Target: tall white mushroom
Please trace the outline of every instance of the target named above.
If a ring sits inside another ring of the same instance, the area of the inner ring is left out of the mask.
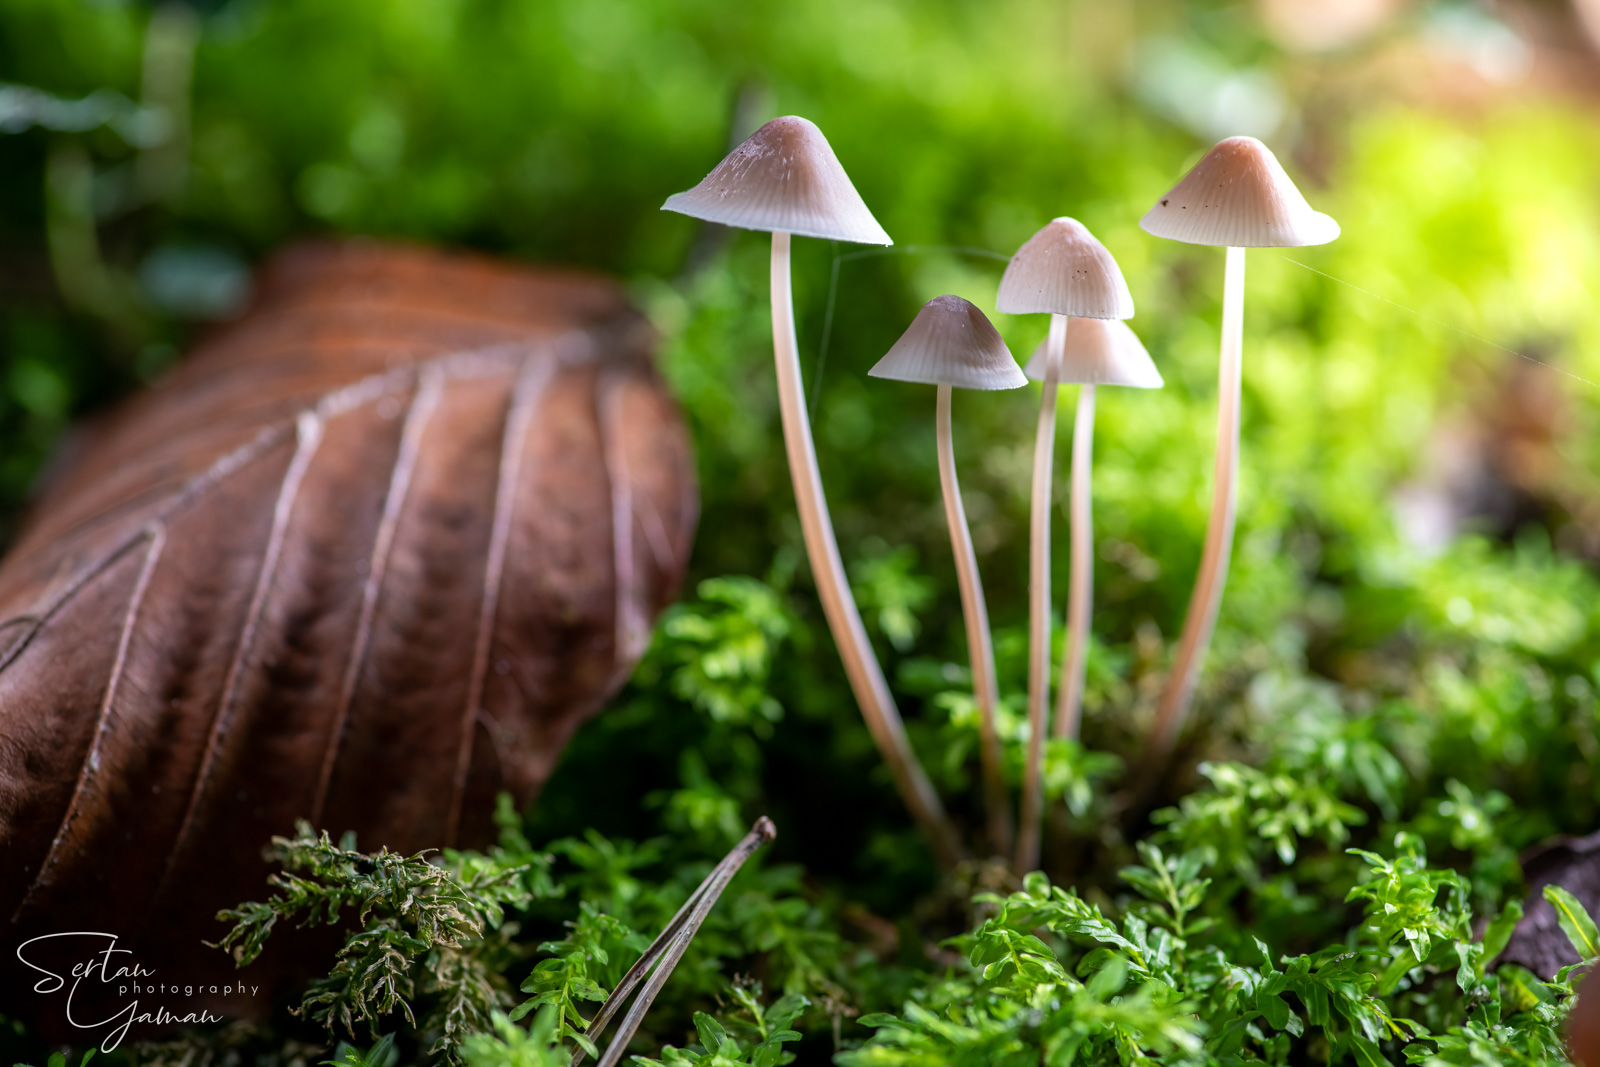
[[[1249,247],[1286,247],[1325,244],[1341,232],[1335,219],[1311,209],[1270,150],[1253,137],[1232,137],[1219,143],[1141,219],[1142,228],[1155,236],[1191,243],[1226,247],[1213,498],[1201,563],[1170,674],[1161,697],[1148,745],[1151,771],[1170,754],[1191,701],[1199,671],[1212,635],[1229,564],[1236,512],[1241,386],[1245,249]]]
[[[1164,383],[1143,345],[1125,321],[1082,318],[1070,323],[1058,381],[1062,384],[1081,384],[1074,423],[1069,510],[1070,542],[1070,570],[1067,618],[1067,642],[1058,690],[1054,736],[1074,739],[1078,735],[1085,678],[1092,591],[1092,450],[1097,385],[1117,385],[1145,389],[1160,388]],[[1045,378],[1048,344],[1041,344],[1024,369],[1028,378],[1040,382]]]
[[[730,153],[695,188],[669,197],[662,208],[733,227],[771,232],[771,302],[775,361],[786,450],[807,552],[828,624],[837,644],[857,703],[905,803],[946,867],[955,864],[962,852],[960,843],[938,797],[914,755],[849,588],[827,508],[804,400],[794,323],[790,267],[790,235],[881,245],[893,244],[859,196],[820,130],[806,119],[788,115],[770,121]]]
[[[1114,258],[1082,224],[1070,218],[1056,218],[1034,235],[1011,259],[1002,278],[997,300],[997,310],[1011,314],[1051,313],[1033,471],[1030,549],[1030,648],[1028,704],[1029,735],[1016,854],[1017,869],[1028,872],[1038,866],[1043,800],[1042,763],[1046,708],[1048,704],[1050,643],[1049,574],[1050,497],[1058,383],[1070,317],[1125,320],[1134,314],[1132,298]]]
[[[936,433],[942,496],[957,572],[976,701],[980,715],[980,752],[991,845],[997,855],[1007,855],[1011,847],[1011,830],[995,716],[999,696],[990,629],[983,590],[958,483],[953,450],[951,409],[952,389],[999,390],[1018,388],[1027,383],[997,331],[978,308],[959,296],[947,295],[929,300],[890,351],[868,372],[871,377],[937,386]]]

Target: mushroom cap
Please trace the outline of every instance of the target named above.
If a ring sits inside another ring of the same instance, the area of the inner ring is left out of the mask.
[[[1163,387],[1164,382],[1143,345],[1125,321],[1073,318],[1068,326],[1061,370],[1058,376],[1059,384],[1116,385],[1150,389]],[[1043,381],[1047,340],[1037,348],[1024,369],[1027,379]]]
[[[887,245],[894,243],[865,205],[818,127],[802,117],[786,116],[771,120],[738,146],[694,188],[668,197],[662,208],[733,227],[868,244]]]
[[[1281,247],[1319,245],[1338,238],[1341,229],[1334,219],[1311,208],[1271,151],[1255,137],[1237,136],[1219,142],[1141,219],[1141,228],[1155,236],[1196,244],[1236,247]]]
[[[869,376],[892,380],[982,390],[1018,389],[1027,381],[999,334],[982,311],[966,299],[952,295],[942,295],[927,302],[888,353],[869,371]]]
[[[1009,261],[998,290],[997,311],[1014,314],[1047,313],[1106,319],[1122,319],[1134,316],[1133,302],[1119,266],[1104,246],[1080,223],[1070,217],[1055,218],[1027,241]]]

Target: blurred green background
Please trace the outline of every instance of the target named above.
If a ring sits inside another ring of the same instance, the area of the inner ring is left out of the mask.
[[[766,241],[658,211],[766,117],[793,112],[816,120],[897,247],[883,254],[797,241],[797,316],[825,483],[859,596],[925,762],[975,842],[981,822],[959,608],[938,499],[931,391],[864,377],[927,298],[954,291],[990,310],[1005,256],[1054,215],[1080,218],[1120,260],[1139,309],[1133,322],[1168,382],[1162,392],[1103,391],[1096,439],[1096,615],[1084,748],[1051,751],[1051,790],[1070,801],[1076,845],[1052,853],[1057,870],[1114,867],[1143,816],[1114,806],[1119,764],[1134,764],[1194,575],[1209,499],[1222,252],[1149,238],[1137,219],[1212,141],[1235,132],[1261,136],[1344,235],[1326,248],[1250,253],[1245,337],[1243,478],[1236,562],[1182,763],[1161,800],[1194,787],[1197,760],[1222,756],[1331,775],[1379,822],[1419,818],[1447,780],[1492,797],[1511,846],[1600,824],[1594,761],[1600,634],[1599,348],[1593,285],[1600,272],[1600,69],[1581,9],[1553,0],[1262,0],[1258,3],[813,0],[772,5],[688,0],[232,0],[194,5],[123,0],[0,0],[0,506],[12,525],[43,462],[72,421],[157,378],[206,328],[248,307],[251,268],[284,243],[310,236],[374,235],[601,270],[623,278],[662,331],[661,365],[683,403],[698,445],[705,510],[689,587],[628,692],[578,739],[533,814],[533,832],[677,833],[716,847],[764,810],[780,824],[780,853],[890,914],[933,876],[852,706],[808,580],[779,439],[767,320]],[[1020,758],[1027,490],[1038,390],[957,399],[957,455],[996,624],[1013,763]],[[1019,359],[1044,337],[1044,317],[995,317]],[[1065,513],[1056,520],[1056,590],[1065,595]],[[1470,860],[1475,837],[1442,844]]]

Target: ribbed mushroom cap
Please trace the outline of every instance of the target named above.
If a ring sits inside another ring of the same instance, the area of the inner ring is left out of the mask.
[[[802,117],[786,116],[771,120],[738,146],[694,188],[668,197],[662,208],[733,227],[868,244],[891,245],[892,240],[868,210],[818,127]]]
[[[1340,226],[1331,216],[1313,211],[1270,150],[1255,138],[1240,136],[1221,141],[1142,218],[1140,227],[1155,236],[1196,244],[1237,247],[1286,247],[1325,244],[1339,236]]]
[[[1164,382],[1143,345],[1125,321],[1075,318],[1069,323],[1058,384],[1120,385],[1141,388],[1161,388]],[[1043,381],[1047,340],[1037,348],[1024,369],[1027,379]]]
[[[1027,381],[999,334],[981,310],[965,299],[952,295],[936,297],[924,305],[904,334],[868,374],[875,378],[980,390],[1000,390],[1022,387]]]
[[[1122,319],[1134,316],[1133,300],[1120,270],[1111,254],[1080,222],[1064,216],[1051,221],[1024,244],[1011,259],[1003,275],[997,298],[997,310],[1013,314],[1047,313],[1107,319]]]

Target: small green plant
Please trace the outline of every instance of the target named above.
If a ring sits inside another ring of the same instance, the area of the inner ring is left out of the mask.
[[[1258,883],[1264,860],[1270,855],[1283,865],[1294,864],[1303,839],[1318,839],[1328,846],[1338,846],[1349,840],[1351,829],[1367,820],[1363,811],[1343,801],[1320,780],[1284,773],[1274,774],[1236,763],[1202,764],[1199,770],[1213,785],[1184,797],[1177,808],[1156,812],[1155,821],[1166,826],[1165,836],[1185,849],[1210,849],[1217,863],[1247,884]]]
[[[459,1051],[462,1062],[468,1067],[568,1067],[572,1053],[560,1042],[558,1014],[556,1008],[548,1007],[536,1014],[529,1028],[524,1029],[503,1013],[496,1011],[491,1017],[491,1029],[469,1035],[462,1042]]]
[[[782,707],[768,689],[772,663],[791,631],[791,620],[778,591],[755,579],[732,576],[705,580],[697,586],[698,602],[675,605],[664,616],[648,659],[639,668],[645,678],[663,672],[672,693],[719,722],[757,725],[767,729],[782,716]]]
[[[512,953],[504,920],[504,908],[524,905],[550,886],[537,875],[546,862],[516,862],[527,857],[518,846],[486,856],[455,852],[434,863],[423,853],[408,857],[388,852],[360,853],[349,835],[338,844],[301,821],[293,838],[274,837],[268,855],[285,868],[268,879],[276,892],[265,902],[248,902],[219,913],[218,919],[235,924],[215,946],[227,950],[241,967],[255,961],[279,921],[296,921],[304,927],[354,922],[329,976],[313,982],[295,1011],[323,1025],[331,1035],[341,1031],[353,1037],[359,1024],[374,1029],[383,1018],[397,1011],[414,1027],[420,1024],[411,1002],[420,996],[428,1002],[420,1029],[438,1034],[433,1051],[453,1051],[467,1033],[487,1027],[493,1012],[512,1004],[501,969]]]
[[[364,1050],[357,1046],[341,1041],[336,1048],[332,1059],[322,1061],[324,1067],[395,1067],[401,1057],[395,1043],[395,1036],[391,1033],[378,1038],[370,1047]]]
[[[583,901],[578,918],[571,923],[568,937],[542,943],[537,948],[550,956],[539,962],[520,988],[534,995],[513,1009],[508,1017],[514,1021],[535,1010],[553,1012],[555,1032],[560,1039],[576,1042],[592,1056],[598,1052],[585,1034],[589,1020],[579,1008],[584,1002],[603,1003],[621,975],[621,959],[636,959],[649,945],[648,939],[616,918],[599,911],[591,901]]]
[[[47,1067],[67,1067],[68,1059],[66,1052],[59,1051],[51,1053],[47,1061]],[[86,1067],[98,1050],[92,1047],[85,1051],[78,1062],[77,1067]],[[13,1067],[29,1067],[29,1065],[18,1063]]]
[[[644,1067],[733,1067],[738,1064],[753,1067],[781,1067],[794,1061],[796,1056],[782,1048],[785,1044],[801,1040],[803,1035],[787,1027],[810,1005],[806,998],[795,994],[786,995],[765,1008],[760,1002],[761,986],[757,983],[750,985],[735,985],[730,992],[737,1008],[727,1026],[705,1012],[696,1012],[693,1021],[700,1044],[681,1048],[665,1045],[659,1060],[636,1056],[632,1061]]]
[[[1549,983],[1510,968],[1502,977],[1485,969],[1509,938],[1521,908],[1507,908],[1474,937],[1468,884],[1457,872],[1429,868],[1418,841],[1402,835],[1393,858],[1353,849],[1369,868],[1347,898],[1364,903],[1364,919],[1348,942],[1297,955],[1277,955],[1260,937],[1204,914],[1210,886],[1204,849],[1172,855],[1149,843],[1139,847],[1143,863],[1121,871],[1136,894],[1119,919],[1035,873],[1019,893],[984,898],[999,911],[974,931],[951,942],[965,951],[965,966],[915,992],[898,1015],[875,1014],[860,1020],[878,1031],[871,1043],[836,1059],[844,1067],[883,1067],[935,1063],[955,1065],[1175,1062],[1223,1063],[1349,1060],[1370,1067],[1402,1059],[1411,1063],[1559,1063],[1561,1027],[1572,993],[1569,967]],[[1600,937],[1580,904],[1556,889],[1547,894],[1584,962],[1600,959]]]

